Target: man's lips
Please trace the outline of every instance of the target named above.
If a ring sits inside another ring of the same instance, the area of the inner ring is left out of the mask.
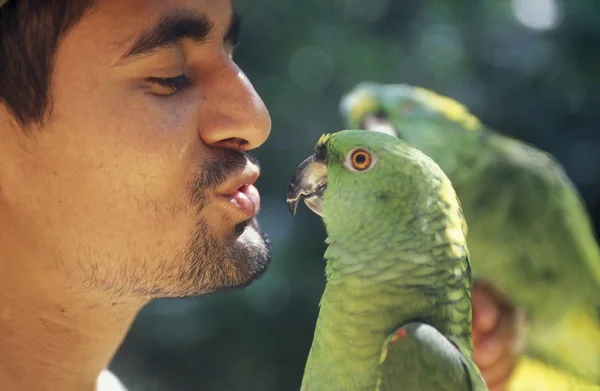
[[[256,215],[260,208],[260,196],[259,192],[256,187],[252,184],[244,184],[236,191],[231,195],[230,199],[231,203],[240,209],[243,214],[250,217]]]
[[[240,214],[246,219],[255,216],[258,212],[260,208],[260,193],[254,185],[259,175],[258,170],[250,169],[247,168],[246,172],[241,176],[231,181],[231,185],[226,189],[220,192],[220,196],[227,200],[231,205],[235,207]]]

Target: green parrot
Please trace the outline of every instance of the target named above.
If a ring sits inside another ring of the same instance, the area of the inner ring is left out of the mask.
[[[485,126],[461,103],[423,88],[402,84],[381,84],[362,82],[341,98],[340,109],[347,125],[390,134],[404,140],[432,158],[449,177],[460,199],[469,228],[469,249],[476,262],[472,272],[476,284],[478,280],[491,282],[505,294],[509,300],[524,312],[527,321],[524,329],[524,354],[569,372],[595,384],[600,382],[600,252],[593,228],[581,197],[561,166],[551,155],[523,142],[504,136]]]
[[[470,288],[471,281],[469,252],[466,243],[466,224],[451,183],[436,163],[418,150],[391,136],[360,130],[344,130],[319,138],[313,154],[299,165],[288,186],[287,201],[293,216],[302,198],[311,210],[322,217],[327,231],[326,270],[327,283],[322,298],[312,346],[307,360],[301,391],[437,391],[488,390],[472,356]]]

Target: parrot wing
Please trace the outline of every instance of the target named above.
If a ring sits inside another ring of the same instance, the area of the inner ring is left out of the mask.
[[[520,250],[523,276],[535,291],[543,292],[550,282],[556,283],[563,280],[572,287],[577,287],[579,294],[585,295],[590,303],[595,300],[595,305],[600,305],[600,296],[596,294],[600,286],[600,252],[591,221],[587,213],[585,205],[577,190],[557,161],[549,154],[529,146],[522,142],[490,133],[485,142],[498,156],[488,170],[487,175],[496,185],[495,197],[509,203],[505,217],[509,226],[516,225],[511,231],[516,235],[527,231],[527,242],[525,247]],[[522,238],[513,238],[516,245]],[[486,201],[482,199],[481,205],[485,208]],[[502,185],[509,182],[510,186]]]
[[[488,389],[476,365],[472,359],[465,356],[459,348],[436,329],[430,325],[423,323],[415,322],[404,325],[386,339],[381,352],[376,391],[396,391],[400,389],[413,390],[451,391],[487,391]]]
[[[497,200],[486,199],[482,191],[479,195],[480,199],[471,203],[477,207],[470,211],[476,214],[485,213],[486,203],[504,203],[503,220],[497,227],[505,227],[500,234],[502,243],[511,243],[510,250],[514,259],[518,261],[513,268],[515,272],[502,274],[499,270],[490,276],[502,279],[498,284],[508,293],[513,295],[512,300],[530,312],[530,330],[527,350],[546,361],[575,372],[592,381],[600,379],[600,294],[600,251],[592,224],[581,196],[559,163],[549,154],[534,148],[522,142],[490,132],[484,141],[496,157],[486,171],[487,177],[493,179],[486,192]],[[488,267],[482,260],[474,269]],[[494,272],[490,267],[487,273]]]

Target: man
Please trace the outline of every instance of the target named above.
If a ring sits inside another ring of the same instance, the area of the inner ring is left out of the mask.
[[[253,184],[260,172],[257,163],[247,152],[261,145],[270,133],[270,117],[259,96],[231,58],[240,26],[229,0],[4,0],[0,13],[0,279],[0,385],[2,390],[90,391],[124,337],[138,311],[153,298],[192,296],[245,287],[264,272],[270,259],[268,242],[254,219],[261,201]],[[502,354],[500,339],[489,338],[494,364]],[[108,372],[102,373],[99,389],[119,386]],[[498,320],[487,324],[485,336],[492,335]]]
[[[474,358],[488,386],[490,391],[508,391],[509,382],[517,364],[517,355],[521,348],[523,326],[524,326],[522,313],[517,310],[515,306],[510,303],[506,297],[491,284],[484,281],[476,281],[472,291],[473,324],[472,329],[474,349]]]

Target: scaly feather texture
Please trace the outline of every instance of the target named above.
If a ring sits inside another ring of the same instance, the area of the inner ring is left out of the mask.
[[[305,391],[470,390],[487,390],[472,357],[470,288],[471,284],[469,255],[465,236],[466,226],[457,197],[449,180],[435,163],[419,151],[392,137],[361,131],[343,131],[320,139],[315,155],[326,155],[327,173],[327,187],[322,200],[322,216],[327,230],[326,271],[327,283],[322,298],[313,343],[307,362],[301,390]],[[372,166],[362,172],[350,168],[351,153],[361,148],[372,156]]]
[[[520,141],[498,134],[481,123],[460,103],[422,88],[399,84],[387,85],[372,83],[362,83],[342,99],[341,108],[349,126],[362,126],[368,118],[374,124],[371,129],[383,131],[405,140],[435,160],[449,177],[461,201],[469,227],[469,248],[474,260],[473,277],[490,280],[505,293],[513,303],[525,310],[529,321],[525,353],[568,371],[596,384],[600,382],[600,250],[582,199],[562,168],[552,156]]]

